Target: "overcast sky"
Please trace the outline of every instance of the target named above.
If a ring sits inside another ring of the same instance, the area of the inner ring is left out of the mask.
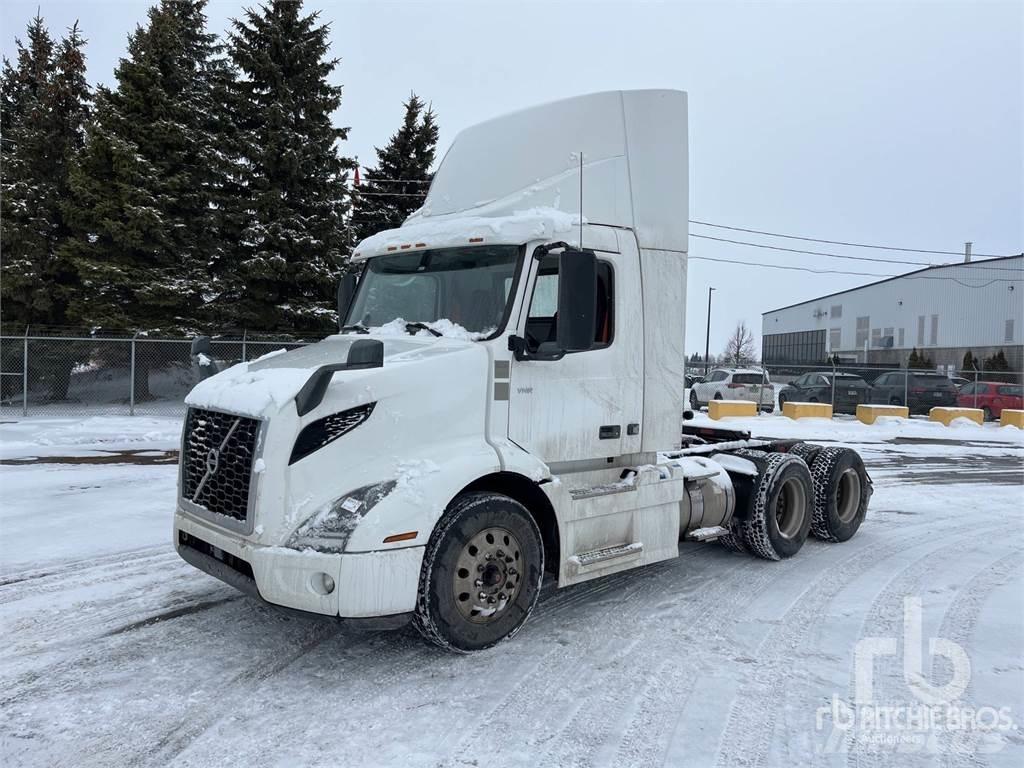
[[[689,91],[691,218],[728,225],[837,240],[959,251],[971,239],[976,253],[1006,254],[1024,251],[1024,51],[1024,2],[758,3],[419,3],[307,0],[331,24],[334,55],[342,59],[333,79],[345,87],[337,123],[353,128],[344,151],[369,166],[401,117],[401,103],[412,90],[433,103],[441,124],[441,155],[459,129],[503,112],[565,96],[607,89],[665,87]],[[745,320],[759,337],[761,312],[871,281],[869,277],[813,274],[691,260],[688,285],[687,349],[703,353],[707,287],[716,286],[710,346],[719,353],[737,320]],[[145,16],[147,2],[7,0],[0,6],[2,50],[8,57],[38,6],[55,36],[78,18],[87,39],[90,81],[110,84],[128,34]],[[915,268],[785,253],[693,238],[690,255],[890,275]],[[694,226],[692,232],[794,247],[895,259],[945,258],[807,244]],[[208,11],[211,30],[222,32],[247,2],[211,0]]]

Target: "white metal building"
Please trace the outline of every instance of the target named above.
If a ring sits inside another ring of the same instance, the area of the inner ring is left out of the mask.
[[[844,362],[904,364],[913,347],[924,353],[937,366],[959,367],[968,349],[981,360],[1002,350],[1014,371],[1024,369],[1024,254],[1002,258],[931,267],[764,313],[762,317],[762,359],[768,364],[817,364],[836,354]]]

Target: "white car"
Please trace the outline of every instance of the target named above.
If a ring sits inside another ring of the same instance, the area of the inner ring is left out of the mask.
[[[746,400],[760,403],[762,408],[770,409],[774,407],[774,387],[770,381],[766,371],[754,369],[734,369],[718,368],[712,370],[703,382],[694,384],[690,391],[689,399],[691,408],[696,410],[714,400]]]

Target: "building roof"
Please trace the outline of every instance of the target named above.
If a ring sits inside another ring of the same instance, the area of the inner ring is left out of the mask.
[[[856,287],[832,293],[764,312],[761,316],[788,309],[861,290],[867,288],[927,272],[955,267],[968,268],[979,265],[983,265],[1015,259],[1024,259],[1024,253],[1002,257],[969,262],[961,262],[930,266]],[[1024,272],[1020,277],[1024,281]]]

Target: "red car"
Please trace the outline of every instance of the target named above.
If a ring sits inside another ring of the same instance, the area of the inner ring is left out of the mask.
[[[970,383],[962,387],[959,391],[957,403],[960,407],[984,409],[984,420],[991,420],[999,417],[1003,409],[1024,409],[1024,386],[1004,383],[979,381]]]

